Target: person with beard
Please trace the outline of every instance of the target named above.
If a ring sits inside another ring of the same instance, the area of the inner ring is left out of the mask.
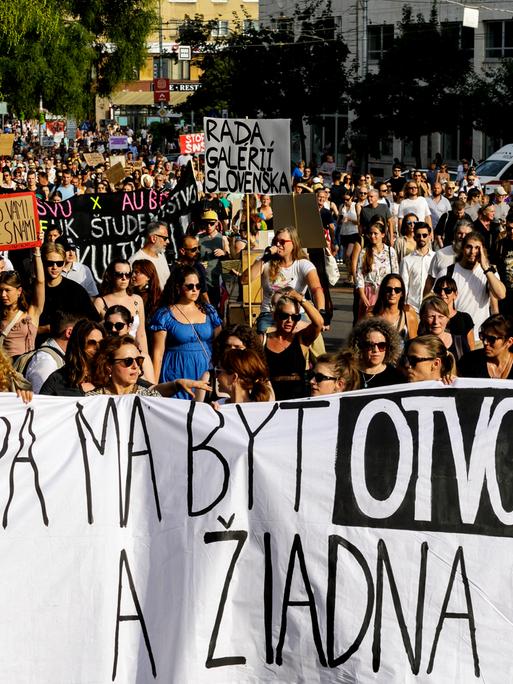
[[[160,286],[163,290],[170,274],[170,271],[165,254],[165,251],[170,239],[168,226],[165,222],[159,221],[152,221],[147,225],[145,242],[143,247],[136,251],[129,259],[130,266],[136,260],[143,259],[147,259],[152,262],[157,271]]]

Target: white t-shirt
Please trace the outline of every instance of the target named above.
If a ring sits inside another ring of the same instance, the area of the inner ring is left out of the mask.
[[[350,235],[358,233],[357,215],[355,203],[351,202],[350,208],[346,208],[345,204],[341,204],[339,208],[339,215],[340,235]],[[344,217],[351,220],[344,221]],[[352,222],[356,220],[356,223]]]
[[[160,286],[163,290],[171,271],[170,270],[165,255],[162,253],[155,257],[149,255],[141,248],[129,258],[128,262],[132,265],[134,261],[144,259],[153,263],[157,271]]]
[[[271,299],[274,293],[285,287],[292,287],[299,293],[304,294],[307,288],[307,275],[316,268],[308,259],[301,259],[294,262],[291,266],[286,268],[282,267],[279,271],[276,279],[272,284],[269,280],[269,262],[264,265],[262,275],[262,284],[263,296],[261,308],[262,312],[271,312]]]
[[[432,259],[429,270],[429,274],[435,281],[444,274],[446,273],[448,267],[455,262],[456,254],[452,245],[450,245],[437,251]]]
[[[418,218],[419,221],[426,221],[426,218],[431,218],[431,215],[427,201],[424,197],[418,197],[415,199],[406,199],[402,200],[399,206],[399,218],[401,219],[406,215],[413,212]]]

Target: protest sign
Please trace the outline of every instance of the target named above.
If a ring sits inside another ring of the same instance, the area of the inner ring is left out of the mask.
[[[98,165],[103,165],[105,162],[103,155],[97,152],[93,153],[83,153],[84,160],[88,166],[96,167]]]
[[[39,221],[35,195],[31,192],[0,194],[0,250],[12,250],[32,247],[41,244],[38,238],[39,230]]]
[[[506,381],[461,381],[449,388],[427,383],[290,402],[225,405],[219,413],[206,404],[138,397],[37,398],[27,407],[11,395],[1,395],[3,442],[0,464],[0,513],[2,517],[0,577],[2,600],[0,631],[5,646],[0,671],[4,680],[43,684],[105,682],[233,684],[283,682],[367,684],[404,682],[466,684],[475,681],[497,684],[513,681],[513,589],[512,436],[513,383]]]
[[[109,159],[111,168],[117,164],[119,163],[120,164],[124,167],[126,163],[126,155],[110,155]]]
[[[14,143],[15,135],[8,133],[0,133],[0,157],[12,157],[12,152]]]
[[[65,236],[77,244],[79,260],[91,268],[96,279],[100,280],[109,262],[116,257],[128,258],[141,247],[146,226],[151,220],[160,219],[171,225],[170,256],[177,253],[177,245],[182,235],[182,230],[179,224],[179,217],[189,212],[191,206],[198,201],[198,192],[191,163],[183,169],[178,185],[172,191],[139,190],[132,192],[118,192],[102,194],[87,194],[76,196],[69,200],[58,203],[38,201],[37,205],[42,228],[59,227]]]
[[[325,235],[317,204],[316,196],[312,193],[275,196],[272,204],[273,214],[273,226],[275,231],[281,228],[292,226],[296,227],[300,237],[301,243],[304,248],[325,248],[327,244]]]
[[[108,169],[105,174],[109,183],[115,186],[121,181],[125,178],[126,174],[124,164],[118,162],[113,166]]]
[[[210,192],[229,192],[271,194],[285,194],[291,192],[290,181],[290,119],[224,119],[204,118],[205,144],[205,191]]]
[[[183,154],[201,154],[205,152],[204,132],[194,133],[182,135],[179,136],[179,140],[180,152]]]
[[[128,148],[128,137],[121,135],[119,136],[109,136],[109,146],[110,150],[122,150]]]

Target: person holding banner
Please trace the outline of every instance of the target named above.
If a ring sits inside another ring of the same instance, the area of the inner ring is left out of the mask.
[[[381,387],[405,382],[405,378],[395,366],[400,354],[401,346],[401,341],[398,333],[393,326],[381,318],[373,317],[361,321],[353,329],[349,337],[349,345],[357,355],[361,389],[366,389],[370,386],[375,387]]]
[[[257,332],[262,334],[273,325],[272,305],[271,301],[274,293],[286,287],[291,287],[302,297],[309,288],[315,306],[322,315],[324,311],[325,301],[324,293],[315,267],[308,258],[302,247],[297,230],[293,226],[276,231],[272,246],[265,249],[263,258],[255,260],[251,267],[251,277],[252,281],[261,276],[263,295],[260,314],[257,320]],[[248,269],[242,275],[242,284],[248,284]]]
[[[269,372],[266,364],[261,354],[252,349],[230,349],[224,353],[219,365],[214,369],[220,391],[229,395],[228,403],[240,403],[270,401],[273,395],[269,380]]]
[[[423,335],[407,342],[402,360],[402,365],[405,370],[409,382],[416,382],[428,380],[441,380],[446,384],[450,384],[455,377],[455,361],[453,356],[448,350],[443,341],[437,335]]]
[[[35,247],[33,251],[33,261],[35,276],[30,304],[27,303],[19,274],[15,271],[6,271],[0,272],[0,346],[11,358],[35,349],[36,338],[39,321],[45,305],[45,277],[40,247]]]

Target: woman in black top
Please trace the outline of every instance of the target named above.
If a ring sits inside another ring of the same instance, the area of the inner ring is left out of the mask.
[[[456,310],[455,305],[455,301],[458,296],[458,291],[456,283],[452,277],[442,276],[434,283],[433,292],[447,304],[449,311],[449,321],[447,325],[447,330],[453,337],[456,350],[455,358],[459,358],[465,353],[474,349],[474,323],[471,316],[468,313]]]
[[[479,335],[484,348],[466,353],[458,362],[458,375],[465,377],[486,378],[513,379],[513,320],[509,317],[499,314],[494,314],[484,321],[481,327]]]
[[[392,326],[381,318],[372,317],[363,320],[354,327],[349,338],[349,345],[357,355],[361,389],[385,386],[402,383],[406,381],[401,372],[394,367],[400,354],[401,346],[401,341],[398,333]]]

